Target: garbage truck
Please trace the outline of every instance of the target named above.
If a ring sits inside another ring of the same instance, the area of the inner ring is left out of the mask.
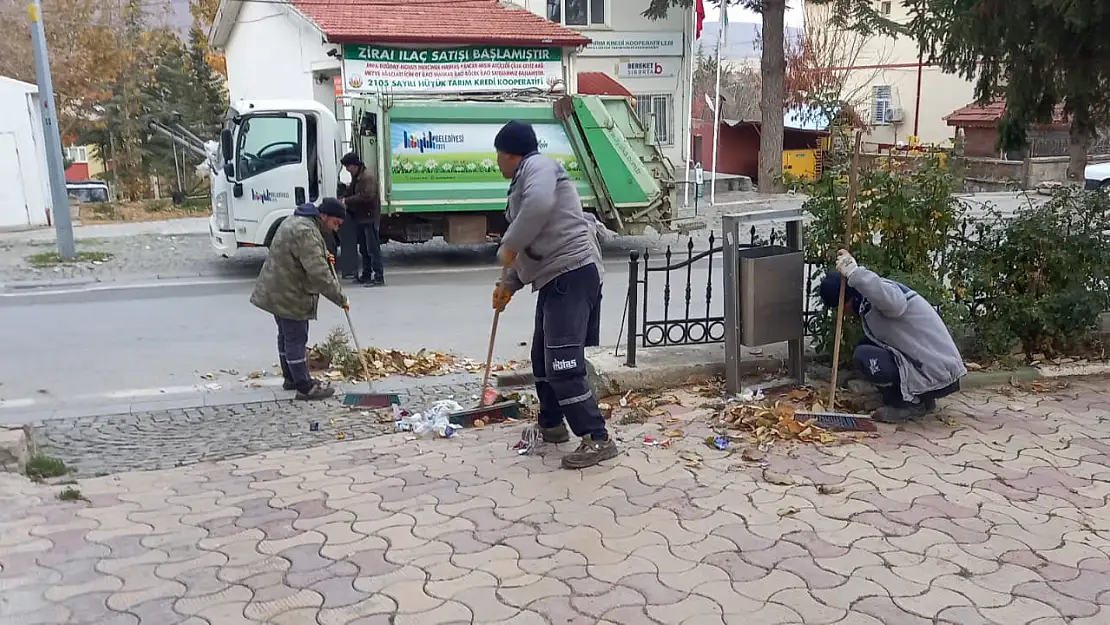
[[[331,108],[313,100],[241,100],[230,106],[219,142],[209,142],[207,163],[212,183],[211,243],[217,252],[226,257],[245,247],[268,247],[279,225],[298,205],[336,195],[341,175],[340,159],[349,148],[358,154],[378,182],[382,206],[382,242],[421,243],[440,236],[452,245],[496,241],[507,227],[504,214],[508,184],[497,167],[493,138],[503,124],[513,119],[533,124],[543,153],[561,163],[577,186],[585,208],[618,234],[639,234],[649,227],[661,233],[676,230],[676,187],[674,167],[657,146],[651,120],[641,121],[628,98],[585,95],[522,94],[493,97],[417,98],[374,96],[350,98],[334,107],[351,118],[343,121]]]

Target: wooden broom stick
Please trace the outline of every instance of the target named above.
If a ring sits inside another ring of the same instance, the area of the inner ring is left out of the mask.
[[[862,140],[862,133],[856,131],[849,172],[849,186],[845,209],[845,236],[843,249],[850,252],[853,236],[853,222],[858,192],[859,164]],[[841,275],[839,295],[836,317],[832,370],[832,379],[830,385],[828,410],[835,411],[836,392],[838,379],[840,351],[843,332],[844,311],[847,283],[846,277]]]

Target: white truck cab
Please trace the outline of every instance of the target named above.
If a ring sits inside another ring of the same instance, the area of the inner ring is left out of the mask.
[[[335,116],[325,105],[309,100],[239,100],[228,111],[216,153],[210,155],[213,213],[209,223],[212,246],[223,256],[232,256],[239,248],[268,246],[280,222],[290,215],[297,206],[336,195],[343,136]]]

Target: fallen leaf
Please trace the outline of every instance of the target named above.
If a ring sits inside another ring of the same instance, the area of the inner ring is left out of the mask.
[[[748,462],[761,462],[765,457],[765,453],[754,447],[745,447],[741,453],[741,459]]]
[[[779,517],[785,517],[792,516],[798,513],[800,510],[796,507],[791,506],[781,509],[777,513]]]
[[[681,438],[685,436],[685,434],[682,430],[676,429],[669,429],[662,432],[662,436],[670,438]]]
[[[771,484],[783,486],[791,486],[797,484],[793,477],[787,474],[778,473],[770,470],[764,469],[762,476],[765,481]]]
[[[839,494],[844,491],[844,486],[837,484],[822,484],[817,487],[818,493],[825,495],[830,495]]]

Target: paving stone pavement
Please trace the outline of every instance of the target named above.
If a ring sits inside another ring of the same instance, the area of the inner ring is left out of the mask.
[[[670,427],[686,427],[689,436],[668,450],[634,443],[648,425],[621,428],[627,453],[598,467],[575,473],[556,468],[566,445],[521,457],[510,449],[522,426],[485,428],[445,440],[409,440],[398,434],[150,472],[134,472],[79,481],[86,502],[62,503],[51,488],[8,477],[0,482],[0,624],[223,625],[533,624],[1084,625],[1110,624],[1110,383],[1080,382],[1054,395],[967,393],[946,404],[947,416],[897,428],[883,427],[879,437],[840,446],[772,449],[767,469],[793,476],[794,485],[774,485],[736,454],[712,451],[696,439],[704,410],[667,406]]]
[[[221,460],[279,449],[301,449],[333,441],[342,433],[344,440],[360,440],[392,431],[391,417],[370,411],[347,409],[337,398],[321,403],[287,400],[76,418],[45,420],[33,428],[33,435],[42,453],[61,459],[81,476],[91,477],[124,471],[165,469],[205,461]],[[418,412],[438,400],[452,398],[467,406],[479,392],[480,382],[476,376],[453,376],[454,384],[428,384],[428,379],[419,380],[422,384],[378,382],[374,392],[397,393],[402,405]],[[310,431],[312,422],[318,423],[320,431]]]

